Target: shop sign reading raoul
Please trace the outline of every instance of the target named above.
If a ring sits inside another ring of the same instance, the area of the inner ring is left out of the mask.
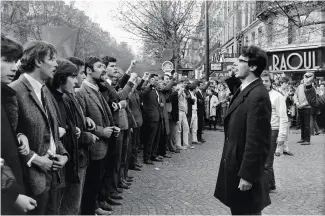
[[[274,72],[279,71],[293,71],[291,72],[297,71],[310,70],[318,68],[316,50],[310,51],[298,50],[300,51],[282,52],[277,52],[269,54],[269,70]]]

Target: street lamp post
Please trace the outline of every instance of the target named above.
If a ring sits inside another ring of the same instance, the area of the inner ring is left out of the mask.
[[[209,55],[209,26],[208,9],[208,0],[205,0],[205,55],[206,61],[205,65],[206,73],[206,80],[209,81],[210,72]]]

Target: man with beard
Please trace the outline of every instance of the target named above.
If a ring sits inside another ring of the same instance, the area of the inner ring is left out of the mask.
[[[255,46],[243,47],[241,55],[234,64],[235,69],[231,76],[226,82],[230,90],[235,90],[235,92],[224,120],[224,127],[225,139],[216,188],[214,196],[227,206],[229,207],[233,215],[260,215],[262,210],[271,203],[267,186],[264,179],[264,169],[267,157],[270,150],[271,134],[271,102],[267,91],[263,85],[260,76],[267,64],[267,55],[263,50]],[[242,85],[234,87],[238,83]]]
[[[47,80],[52,79],[57,66],[56,58],[57,52],[53,45],[43,41],[31,41],[24,46],[24,51],[21,60],[21,68],[24,73],[17,80],[9,85],[16,91],[16,100],[11,102],[8,107],[9,114],[12,123],[17,133],[22,133],[27,136],[30,147],[30,151],[28,155],[24,156],[24,162],[28,165],[27,172],[28,184],[31,196],[37,201],[37,206],[31,214],[54,214],[57,210],[57,187],[64,185],[64,177],[62,170],[68,160],[68,154],[59,139],[65,132],[58,126],[56,108],[49,89],[44,84]]]
[[[107,150],[109,145],[111,144],[110,139],[113,132],[113,126],[114,122],[112,116],[111,111],[103,96],[100,92],[97,84],[101,79],[102,74],[106,73],[104,65],[98,57],[88,57],[85,61],[85,69],[88,77],[84,81],[80,89],[77,93],[77,97],[84,114],[94,120],[97,126],[93,133],[100,139],[95,142],[97,143],[90,148],[90,159],[88,168],[86,173],[86,177],[81,207],[82,207],[81,214],[108,214],[109,212],[102,210],[97,204],[97,197],[102,185],[105,171]]]

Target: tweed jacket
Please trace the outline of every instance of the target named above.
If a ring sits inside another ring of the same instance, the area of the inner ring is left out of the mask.
[[[53,100],[52,95],[47,87],[44,87],[44,92],[48,110],[47,114],[36,95],[31,85],[23,74],[20,78],[9,85],[16,93],[16,98],[8,102],[8,115],[13,127],[17,134],[22,133],[28,137],[30,148],[30,153],[22,158],[26,164],[36,152],[40,157],[46,155],[50,145],[50,141],[51,131],[56,147],[56,154],[63,155],[69,155],[61,142],[59,138],[58,125],[57,121],[58,117]],[[32,164],[32,166],[27,169],[27,179],[32,195],[40,195],[46,188],[46,176],[44,172],[40,170],[37,166]],[[60,182],[65,181],[59,173]]]
[[[100,138],[94,145],[90,147],[91,156],[91,160],[100,160],[104,158],[107,152],[108,147],[109,143],[109,139],[104,138],[104,131],[103,133],[104,128],[113,126],[114,123],[111,111],[109,106],[100,92],[93,89],[86,84],[84,82],[76,95],[77,98],[82,110],[86,117],[90,117],[96,124],[96,128],[93,133]]]

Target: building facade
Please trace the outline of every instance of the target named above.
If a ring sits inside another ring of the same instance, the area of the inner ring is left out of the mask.
[[[284,73],[296,80],[300,78],[305,71],[317,71],[317,75],[323,76],[325,69],[325,3],[322,1],[233,1],[226,1],[210,1],[209,5],[210,60],[210,63],[217,62],[222,62],[223,66],[221,71],[215,71],[220,75],[226,72],[226,67],[234,62],[239,55],[242,46],[251,45],[256,45],[266,50],[269,58],[268,69],[273,73],[280,74]],[[189,53],[189,55],[195,55],[196,61],[194,65],[198,78],[204,76],[204,46],[204,30],[197,33],[195,36],[202,39],[190,44],[195,48],[196,52]],[[203,24],[205,16],[203,9],[201,17]]]

